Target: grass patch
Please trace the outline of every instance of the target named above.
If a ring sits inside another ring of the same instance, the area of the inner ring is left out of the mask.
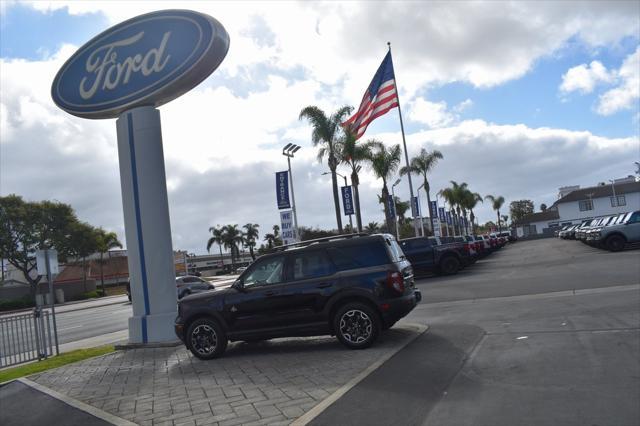
[[[86,349],[81,349],[63,353],[58,356],[54,356],[41,361],[11,368],[0,371],[0,383],[41,372],[68,364],[94,357],[110,353],[115,350],[113,345],[107,345]]]

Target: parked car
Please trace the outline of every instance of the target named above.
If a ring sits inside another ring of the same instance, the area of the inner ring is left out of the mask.
[[[586,232],[585,238],[583,242],[592,246],[596,246],[599,233],[604,227],[612,225],[616,223],[619,218],[623,217],[626,213],[622,214],[619,214],[606,217],[600,220]]]
[[[465,262],[471,263],[463,259],[464,255],[464,243],[458,243],[453,241],[453,237],[445,237],[441,240],[433,237],[417,237],[400,240],[400,246],[413,267],[415,274],[420,275],[428,273],[437,273],[447,275],[456,274],[463,266]],[[470,257],[467,253],[466,257]]]
[[[215,287],[213,284],[199,277],[191,275],[176,277],[176,288],[178,300],[182,298],[191,294],[197,293],[214,289]]]
[[[277,248],[275,252],[261,256],[228,288],[189,296],[179,301],[175,329],[176,334],[197,358],[211,359],[221,355],[225,351],[228,341],[247,341],[296,336],[335,335],[342,344],[351,349],[363,349],[373,344],[381,331],[392,326],[411,311],[421,299],[421,294],[414,286],[413,269],[394,237],[387,234],[369,235],[353,234],[319,239]]]
[[[640,242],[640,210],[627,213],[619,219],[615,224],[601,228],[595,235],[595,243],[611,251],[620,251],[624,249],[626,244]]]

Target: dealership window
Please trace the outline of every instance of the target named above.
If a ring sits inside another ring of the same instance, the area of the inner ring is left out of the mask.
[[[610,197],[611,205],[612,207],[621,206],[625,206],[626,204],[626,200],[625,195],[618,195],[614,198],[615,197]]]
[[[584,211],[593,210],[593,201],[590,199],[586,200],[583,200],[579,201],[579,209],[580,211]]]

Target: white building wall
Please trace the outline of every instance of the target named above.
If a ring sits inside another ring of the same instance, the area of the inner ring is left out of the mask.
[[[557,204],[560,219],[556,221],[559,223],[571,221],[576,222],[585,219],[604,216],[619,213],[638,210],[640,209],[640,192],[623,194],[625,197],[626,205],[623,206],[611,207],[610,196],[593,199],[593,210],[580,211],[578,201]]]

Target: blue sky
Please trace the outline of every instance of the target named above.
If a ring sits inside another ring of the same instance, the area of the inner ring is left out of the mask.
[[[217,223],[258,222],[265,229],[278,221],[272,194],[272,172],[285,168],[279,147],[290,141],[304,146],[296,160],[300,223],[324,228],[334,226],[325,164],[317,163],[307,123],[298,120],[298,112],[308,104],[319,105],[329,113],[344,104],[357,104],[385,53],[387,40],[393,40],[394,58],[410,155],[422,148],[442,150],[446,157],[433,172],[432,186],[436,192],[452,180],[468,182],[472,190],[485,194],[503,195],[508,201],[526,198],[551,205],[560,185],[579,184],[584,186],[633,173],[632,162],[638,160],[640,86],[634,69],[640,38],[640,7],[633,2],[550,2],[476,3],[284,3],[200,2],[189,4],[162,2],[162,8],[188,7],[219,18],[231,36],[231,49],[221,67],[197,88],[161,109],[165,155],[175,246],[202,252],[201,233]],[[17,192],[29,199],[54,198],[74,205],[82,219],[118,232],[123,231],[114,122],[77,119],[57,109],[48,96],[51,78],[72,51],[58,52],[65,43],[78,47],[111,25],[154,9],[153,2],[58,2],[46,3],[3,3],[0,33],[2,123],[0,195]],[[398,115],[396,109],[371,124],[364,138],[375,137],[388,144],[400,142]],[[362,175],[365,222],[382,220],[376,199],[381,183],[367,171]],[[34,163],[39,157],[65,164],[44,183],[38,176],[45,165]],[[227,206],[236,204],[237,194],[250,194],[249,201],[230,212]],[[482,204],[477,213],[481,221],[493,219],[494,213]],[[408,199],[408,187],[396,187],[402,199]],[[30,164],[23,161],[28,152],[38,152]],[[78,189],[77,174],[85,177]]]

